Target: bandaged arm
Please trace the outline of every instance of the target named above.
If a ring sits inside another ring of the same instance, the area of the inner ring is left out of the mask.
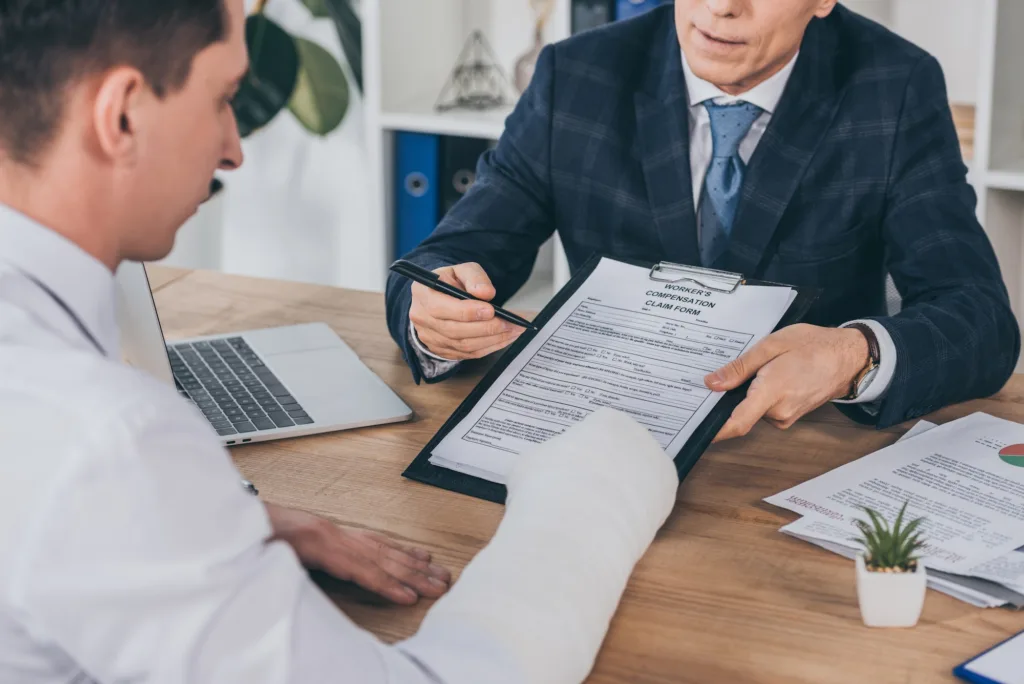
[[[510,478],[506,514],[493,540],[466,568],[450,593],[432,608],[416,636],[399,646],[446,684],[504,683],[559,684],[582,681],[589,673],[631,573],[673,507],[679,480],[671,460],[644,428],[623,413],[604,408],[560,436],[526,454]]]

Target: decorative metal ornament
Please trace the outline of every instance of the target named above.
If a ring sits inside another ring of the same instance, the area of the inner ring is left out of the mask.
[[[494,52],[481,31],[474,31],[471,35],[462,51],[450,76],[435,105],[437,111],[442,112],[458,109],[467,109],[481,111],[512,106],[517,98],[509,81]]]

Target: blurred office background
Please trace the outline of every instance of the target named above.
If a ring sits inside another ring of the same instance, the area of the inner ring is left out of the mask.
[[[416,242],[453,200],[453,186],[473,179],[450,177],[501,135],[508,106],[485,112],[435,110],[435,105],[459,57],[476,30],[482,34],[514,91],[517,60],[531,49],[537,12],[545,14],[543,42],[557,41],[589,26],[641,10],[658,0],[356,0],[355,5],[362,22],[364,91],[352,90],[351,107],[339,128],[324,138],[311,135],[286,111],[244,141],[247,162],[240,171],[224,175],[225,189],[188,224],[169,263],[256,276],[313,282],[366,290],[383,290],[387,266],[401,249]],[[1024,109],[1024,40],[1024,3],[1020,0],[845,0],[844,5],[885,25],[931,52],[942,63],[970,178],[979,196],[979,216],[996,248],[1018,317],[1024,318]],[[340,43],[330,19],[315,19],[303,0],[267,0],[265,14],[296,35],[311,38],[344,62]],[[554,240],[539,257],[532,279],[512,305],[537,310],[569,276]]]

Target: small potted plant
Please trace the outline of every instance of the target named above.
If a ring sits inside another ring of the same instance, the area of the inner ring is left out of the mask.
[[[925,518],[919,518],[904,524],[904,515],[908,504],[904,503],[891,528],[883,516],[869,508],[864,508],[870,519],[870,523],[863,520],[854,521],[863,536],[856,539],[865,549],[856,558],[857,591],[863,623],[870,627],[912,627],[917,623],[923,607],[927,582],[926,571],[916,553],[925,545],[919,528]]]

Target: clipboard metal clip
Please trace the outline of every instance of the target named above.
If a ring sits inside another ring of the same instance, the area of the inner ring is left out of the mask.
[[[710,291],[728,294],[735,292],[746,281],[741,274],[700,267],[666,262],[660,262],[652,267],[649,274],[649,278],[654,281],[668,283],[691,282]]]

